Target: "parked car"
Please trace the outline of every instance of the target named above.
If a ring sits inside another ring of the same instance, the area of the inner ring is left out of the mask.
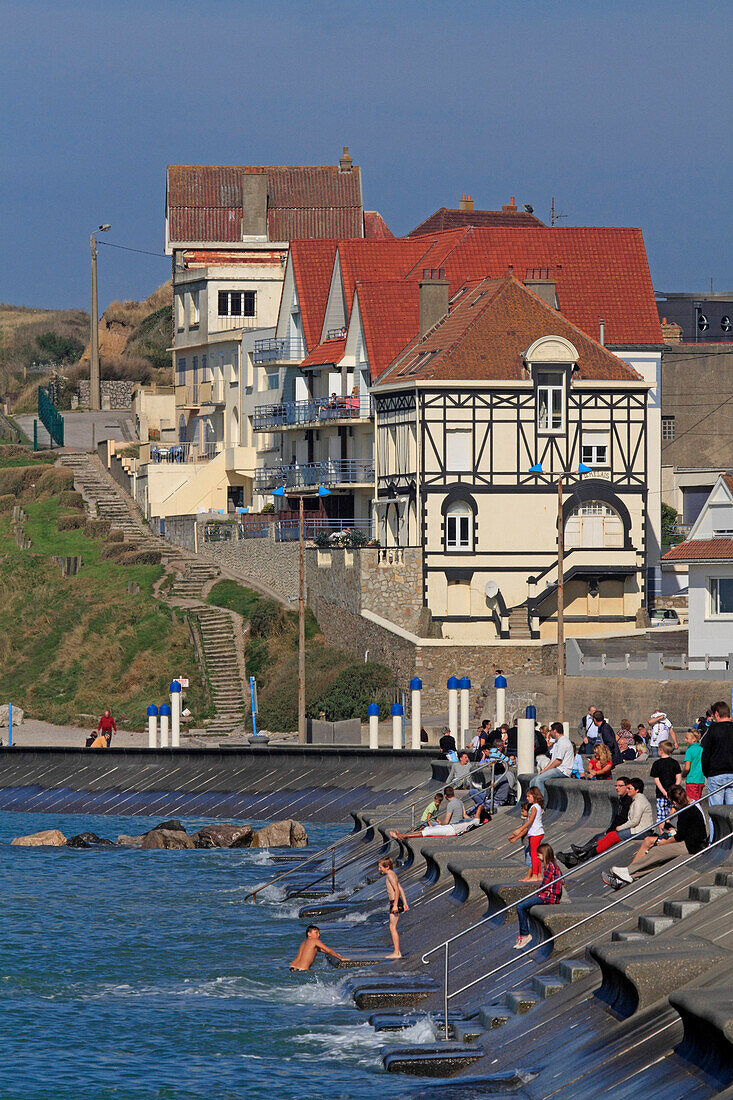
[[[656,608],[650,612],[650,626],[678,626],[682,623],[676,609],[663,608]]]

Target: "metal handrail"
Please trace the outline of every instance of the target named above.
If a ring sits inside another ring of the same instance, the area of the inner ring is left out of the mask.
[[[268,888],[286,878],[309,863],[321,858],[331,851],[352,840],[360,833],[376,828],[408,809],[413,808],[418,804],[413,800],[402,804],[383,818],[353,831],[341,839],[326,846],[288,870],[250,891],[244,898],[245,902],[254,897],[263,890]],[[469,776],[476,772],[486,770],[489,766],[486,762],[470,769]],[[410,796],[417,791],[426,783],[432,781],[432,775],[430,779],[426,779],[423,784],[417,784],[407,792]]]
[[[516,907],[520,902],[528,900],[537,894],[536,887],[532,892],[484,918],[479,922],[432,949],[421,958],[425,964],[429,955],[442,948],[445,950],[444,971],[444,1037],[448,1039],[448,1009],[449,1001],[461,993],[501,971],[516,961],[520,960],[538,948],[581,926],[616,905],[622,898],[615,900],[560,932],[539,942],[507,960],[498,967],[466,984],[457,990],[449,993],[449,944],[460,937]],[[650,878],[629,893],[624,893],[623,898],[628,898],[661,878],[670,871],[684,865],[697,856],[709,851],[725,840],[733,842],[733,835],[728,834],[688,857],[654,878]],[[577,867],[565,872],[552,881],[564,881],[578,870],[586,868],[608,853],[604,851]],[[713,792],[709,792],[690,806],[700,803],[704,798],[709,798],[733,785],[732,780]],[[656,823],[655,827],[662,825],[685,810],[688,806],[675,811]],[[638,840],[638,836],[627,839],[612,847],[619,848],[634,840]]]
[[[536,887],[530,893],[499,910],[483,918],[479,921],[430,949],[421,956],[421,960],[425,965],[430,956],[443,948],[447,948],[450,944],[514,908],[520,903],[536,895],[537,891]],[[604,852],[597,854],[592,858],[565,872],[552,881],[564,881],[578,871],[586,869],[599,860],[605,857],[610,848]],[[655,822],[652,828],[657,828],[678,815],[688,806],[674,812]],[[641,833],[620,842],[612,848],[616,850],[634,841],[638,841],[645,834]],[[715,792],[709,792],[694,803],[688,804],[691,806],[711,797]],[[733,785],[733,780],[717,790],[724,790]]]

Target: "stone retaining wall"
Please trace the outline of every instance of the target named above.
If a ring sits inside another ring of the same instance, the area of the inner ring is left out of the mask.
[[[134,388],[138,383],[127,380],[118,380],[106,379],[101,381],[101,388],[102,408],[106,406],[106,400],[109,400],[109,408],[113,410],[122,410],[131,409],[132,403],[132,393]],[[90,379],[81,379],[78,383],[79,406],[83,409],[90,409]]]

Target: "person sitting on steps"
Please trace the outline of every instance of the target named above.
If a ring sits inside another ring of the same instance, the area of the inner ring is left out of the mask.
[[[601,854],[616,844],[634,837],[642,837],[654,827],[654,816],[651,804],[644,794],[644,782],[639,778],[629,779],[624,777],[616,781],[616,789],[619,794],[619,807],[612,821],[611,827],[606,834],[595,836],[586,846],[571,845],[571,850],[559,854],[560,861],[570,869],[587,860]],[[625,786],[625,792],[622,796],[619,789]]]
[[[389,834],[393,839],[402,840],[421,837],[448,836],[456,836],[475,824],[474,819],[468,815],[462,802],[455,794],[453,786],[447,786],[444,791],[444,798],[439,811],[436,815],[438,822],[424,826],[422,830],[405,833],[394,830]]]
[[[520,950],[528,946],[532,939],[529,929],[527,910],[536,905],[550,905],[557,904],[562,900],[563,885],[561,869],[556,862],[552,847],[546,843],[539,846],[538,855],[542,870],[541,886],[537,894],[518,902],[516,908],[519,927],[519,934],[514,946],[514,950]]]
[[[674,810],[682,811],[663,826],[662,835],[646,837],[628,867],[614,866],[602,875],[603,882],[616,890],[631,884],[638,878],[674,859],[696,854],[708,845],[708,828],[706,819],[700,803],[689,803],[685,789],[678,784],[669,789],[669,797]]]
[[[593,751],[593,755],[588,762],[588,774],[587,778],[590,780],[601,780],[610,779],[613,768],[613,764],[610,751],[605,744],[598,744]]]
[[[473,765],[470,763],[468,751],[462,749],[458,755],[458,762],[453,762],[446,780],[447,784],[452,786],[457,789],[467,789],[469,785]]]

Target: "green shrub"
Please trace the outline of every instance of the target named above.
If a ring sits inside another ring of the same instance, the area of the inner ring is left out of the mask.
[[[106,537],[106,541],[112,543],[121,543],[124,539],[124,532],[118,528],[111,528]]]
[[[73,515],[69,516],[62,516],[57,519],[57,529],[60,531],[64,531],[83,528],[85,527],[85,517],[80,515]]]
[[[66,490],[61,492],[60,497],[60,504],[63,506],[73,508],[80,510],[84,510],[84,501],[81,493],[71,490]]]
[[[84,530],[86,535],[93,538],[107,538],[111,529],[111,521],[102,519],[87,519],[84,525]]]
[[[30,483],[35,486],[35,496],[38,497],[44,494],[58,494],[65,490],[73,489],[73,472],[65,467],[51,467],[39,472],[31,467],[28,472],[34,476],[27,478],[26,485]]]
[[[326,548],[331,545],[329,533],[323,529],[316,532],[313,540],[316,546],[320,548]]]
[[[250,635],[255,638],[265,638],[283,634],[288,629],[289,623],[288,614],[282,606],[273,600],[263,599],[259,600],[252,610],[250,617]]]
[[[363,663],[353,662],[341,671],[333,682],[308,710],[309,717],[317,717],[321,712],[325,712],[327,720],[334,721],[352,718],[366,719],[368,704],[377,702],[383,715],[388,712],[394,697],[394,673],[386,667],[372,662]]]
[[[253,610],[262,598],[259,594],[233,580],[224,580],[216,583],[208,593],[207,602],[212,605],[235,611],[246,619],[250,618]]]
[[[273,514],[275,510],[274,505],[270,502],[266,503],[261,510],[261,514]]]
[[[12,510],[16,503],[16,497],[11,494],[6,494],[4,495],[0,495],[0,514]]]
[[[248,642],[245,648],[245,665],[247,677],[252,676],[259,679],[268,666],[269,660],[269,652],[266,640],[259,638],[251,638]]]
[[[121,556],[133,550],[137,550],[137,546],[132,544],[117,542],[106,540],[100,549],[100,559],[105,560],[119,561]]]
[[[129,550],[119,555],[118,560],[121,565],[159,565],[161,561],[161,552],[158,550]]]

